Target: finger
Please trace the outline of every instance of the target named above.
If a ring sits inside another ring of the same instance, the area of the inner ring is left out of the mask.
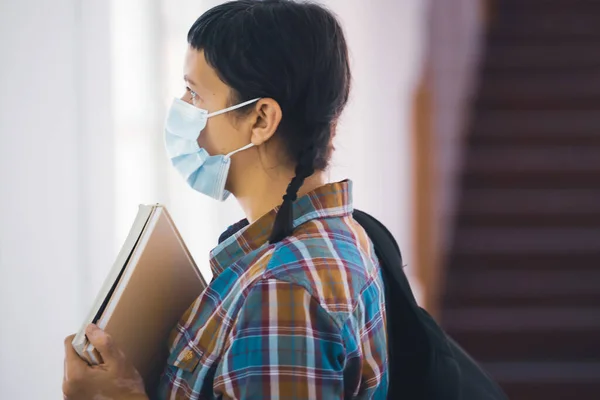
[[[64,395],[68,392],[72,386],[76,382],[84,375],[89,367],[86,361],[80,358],[73,347],[72,342],[74,335],[71,335],[65,339],[64,343],[65,347],[64,372],[62,385]]]
[[[90,343],[93,345],[100,354],[105,364],[111,364],[117,362],[120,358],[120,354],[114,343],[112,337],[104,331],[93,324],[90,324],[86,329],[86,334]]]
[[[70,366],[81,368],[88,366],[87,362],[81,358],[75,350],[72,344],[73,339],[76,335],[71,335],[64,339],[65,353],[65,374],[66,374]]]

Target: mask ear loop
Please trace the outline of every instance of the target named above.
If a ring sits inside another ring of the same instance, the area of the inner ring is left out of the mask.
[[[249,144],[239,149],[229,153],[224,156],[227,158],[229,158],[235,154],[248,149],[254,146],[254,144],[252,143]]]
[[[251,104],[261,99],[259,98],[255,98],[257,99],[250,100],[234,106],[221,110],[208,114],[207,113],[207,118],[208,118],[223,114],[245,106]]]
[[[208,114],[207,117],[208,118],[222,114],[240,108],[258,101],[261,98],[256,98],[251,100],[250,100],[234,106],[218,111]],[[237,150],[231,152],[225,155],[225,158],[230,158],[237,153],[248,149],[254,146],[254,145],[255,144],[251,143]]]

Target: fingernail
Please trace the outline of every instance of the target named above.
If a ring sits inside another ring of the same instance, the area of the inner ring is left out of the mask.
[[[93,324],[89,324],[87,328],[87,333],[90,334],[94,334],[98,329],[97,325]]]

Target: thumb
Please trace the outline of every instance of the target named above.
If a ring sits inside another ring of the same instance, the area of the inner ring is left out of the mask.
[[[120,353],[111,336],[94,324],[90,324],[86,329],[86,334],[89,341],[96,349],[100,354],[105,364],[112,364],[119,360]]]

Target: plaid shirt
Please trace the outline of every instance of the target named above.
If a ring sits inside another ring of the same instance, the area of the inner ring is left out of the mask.
[[[352,217],[351,182],[347,181],[323,186],[294,202],[294,235],[276,244],[269,244],[268,239],[277,209],[222,241],[211,253],[210,264],[215,277],[209,286],[186,312],[171,334],[168,364],[160,382],[158,397],[164,399],[385,399],[388,384],[384,297],[382,279],[372,244],[363,229]]]

